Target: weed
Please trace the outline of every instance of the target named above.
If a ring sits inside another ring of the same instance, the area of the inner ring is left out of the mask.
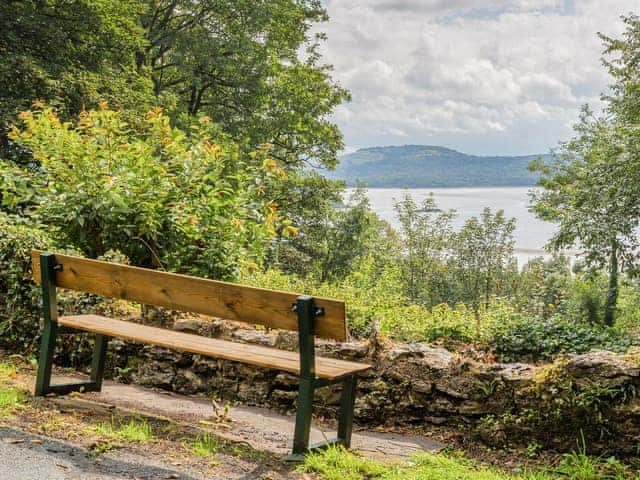
[[[109,423],[100,423],[94,427],[94,432],[109,439],[122,442],[134,442],[141,443],[151,441],[154,436],[152,428],[146,420],[133,418],[126,423],[120,423],[114,419]]]
[[[195,455],[201,457],[208,457],[219,453],[224,447],[224,443],[220,439],[209,433],[204,433],[197,436],[192,442],[191,447]]]
[[[0,389],[0,418],[9,416],[13,410],[20,407],[27,399],[28,397],[26,392],[19,389],[12,388],[10,389]]]

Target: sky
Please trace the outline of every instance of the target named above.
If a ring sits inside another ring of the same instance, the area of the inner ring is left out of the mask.
[[[561,141],[569,139],[581,105],[587,103],[596,109],[601,108],[600,93],[606,91],[610,79],[601,62],[602,44],[597,35],[619,36],[625,30],[620,15],[640,11],[639,0],[324,0],[330,19],[318,27],[329,36],[320,48],[324,61],[334,66],[333,78],[352,93],[352,101],[337,108],[332,117],[344,134],[347,152],[370,146],[417,144],[441,145],[475,155],[518,155],[544,153]]]

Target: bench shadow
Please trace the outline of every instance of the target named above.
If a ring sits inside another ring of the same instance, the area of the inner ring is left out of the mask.
[[[110,455],[102,455],[99,462],[90,457],[86,449],[57,440],[39,436],[8,427],[0,427],[0,437],[8,438],[13,447],[29,450],[40,453],[52,458],[54,462],[62,462],[69,465],[86,474],[112,476],[126,478],[136,478],[142,480],[173,478],[181,480],[202,480],[203,477],[196,477],[175,469],[129,461],[117,459]],[[36,440],[36,444],[30,442]]]

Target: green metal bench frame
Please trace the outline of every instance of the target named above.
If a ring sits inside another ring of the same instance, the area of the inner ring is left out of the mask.
[[[313,296],[301,295],[292,307],[297,314],[298,324],[300,361],[299,390],[292,453],[284,459],[291,461],[302,461],[306,452],[336,444],[350,448],[353,424],[357,377],[355,373],[335,380],[317,378],[315,374],[315,335],[314,330],[315,318],[324,315],[323,309],[314,305]],[[51,385],[51,378],[55,345],[57,334],[76,333],[78,331],[59,327],[57,322],[56,273],[64,267],[56,263],[54,254],[45,253],[40,255],[44,326],[41,343],[35,390],[35,396],[44,396],[48,394],[64,395],[76,391],[85,392],[101,390],[109,337],[96,333],[89,381]],[[337,438],[310,445],[309,441],[312,416],[312,407],[315,389],[329,386],[342,382],[342,389],[339,409]]]

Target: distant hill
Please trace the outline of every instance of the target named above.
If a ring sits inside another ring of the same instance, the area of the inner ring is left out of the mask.
[[[342,157],[338,168],[326,175],[331,178],[345,180],[351,187],[360,181],[369,187],[394,187],[398,188],[500,186],[530,186],[536,183],[538,174],[528,171],[527,166],[533,160],[540,157],[547,159],[548,155],[508,156],[480,156],[468,155],[445,147],[420,145],[363,148]]]

